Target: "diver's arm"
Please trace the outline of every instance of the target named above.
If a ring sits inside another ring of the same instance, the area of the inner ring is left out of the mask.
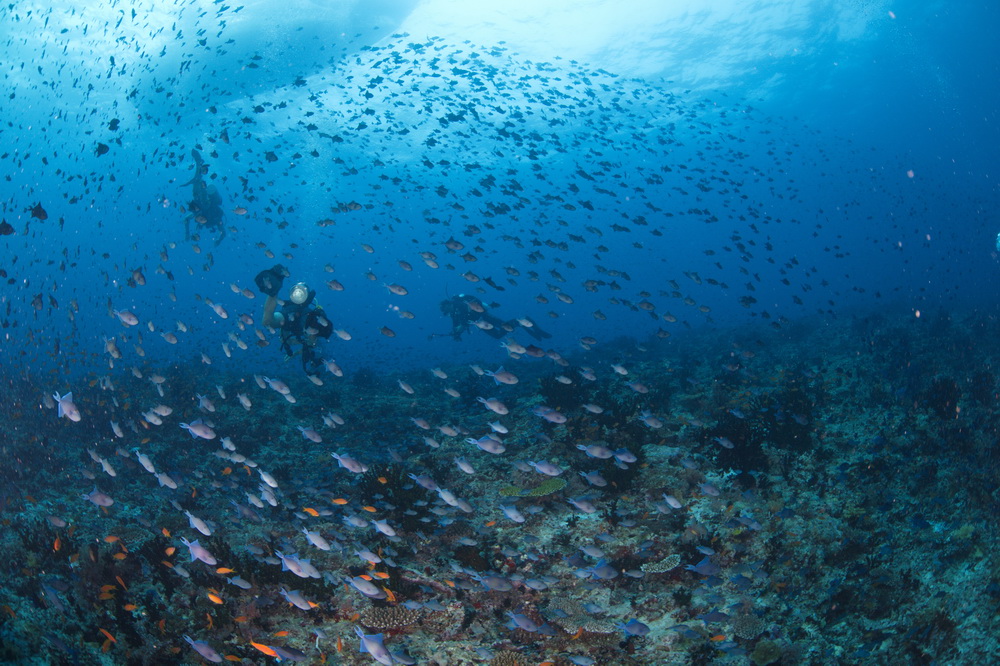
[[[264,326],[271,328],[280,328],[282,322],[275,319],[275,312],[277,305],[277,298],[274,296],[268,296],[265,301],[262,322]]]

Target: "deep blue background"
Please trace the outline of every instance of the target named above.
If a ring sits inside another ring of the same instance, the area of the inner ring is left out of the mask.
[[[848,36],[831,29],[843,2],[797,6],[804,19],[782,37],[804,46],[793,58],[777,40],[774,58],[716,64],[719,76],[696,81],[671,76],[670,53],[629,43],[637,67],[547,59],[553,80],[531,82],[538,95],[521,109],[549,112],[540,101],[582,68],[611,89],[602,100],[630,90],[629,113],[603,120],[621,127],[620,151],[608,151],[605,133],[582,119],[555,130],[580,141],[574,150],[543,159],[546,182],[537,179],[515,146],[489,138],[492,120],[440,129],[435,117],[471,100],[467,93],[450,94],[424,69],[400,66],[374,99],[361,100],[358,82],[378,73],[385,45],[422,67],[435,53],[416,54],[405,45],[434,35],[390,36],[420,14],[420,25],[434,24],[433,3],[345,4],[336,12],[291,4],[285,12],[189,5],[171,15],[36,7],[21,2],[0,11],[8,38],[4,48],[3,217],[18,233],[3,238],[2,265],[14,282],[4,287],[3,364],[9,376],[30,378],[41,394],[68,390],[97,375],[126,376],[129,366],[161,371],[198,362],[203,351],[220,367],[247,374],[289,374],[274,345],[259,350],[253,330],[237,331],[234,317],[244,311],[260,319],[261,298],[249,301],[231,291],[230,284],[251,287],[253,274],[279,260],[318,289],[320,301],[354,340],[330,340],[326,352],[348,369],[424,369],[452,360],[504,363],[503,349],[482,334],[427,342],[428,334],[448,329],[436,306],[445,295],[476,288],[459,275],[469,269],[509,287],[480,295],[498,302],[500,316],[530,315],[554,334],[550,346],[569,355],[580,336],[646,338],[661,327],[679,334],[687,329],[607,301],[611,297],[638,302],[647,290],[658,314],[670,311],[691,327],[753,323],[760,312],[820,324],[859,312],[995,306],[996,232],[997,58],[991,41],[1000,17],[991,3],[857,3],[860,30]],[[663,163],[675,168],[662,187],[646,186],[647,198],[674,218],[659,218],[637,200],[611,207],[596,196],[597,211],[564,211],[538,204],[545,194],[565,196],[579,166],[591,169],[605,159],[632,185]],[[189,198],[190,151],[200,145],[229,209],[246,205],[247,216],[226,215],[240,229],[218,247],[202,238],[199,252],[183,241],[181,205]],[[484,225],[467,191],[488,172],[503,181],[511,168],[533,202],[514,220],[494,218],[495,229],[463,237],[464,224]],[[747,201],[714,190],[699,198],[677,195],[681,164],[716,176],[725,168]],[[487,27],[455,40],[456,26],[441,16],[442,53],[490,51],[493,35]],[[671,136],[684,145],[655,155],[629,148],[644,131],[642,114],[655,125],[675,122]],[[510,39],[503,54],[482,58],[499,66],[494,84],[510,86],[533,68]],[[589,294],[580,286],[599,266],[628,271],[622,291]],[[408,137],[354,129],[364,104],[370,126],[389,116],[415,129]],[[692,41],[710,67],[715,53],[711,40],[739,49],[742,27]],[[421,167],[422,157],[481,163],[476,173]],[[336,226],[316,227],[332,204],[356,200],[370,208],[334,216]],[[782,2],[745,7],[758,23],[790,10]],[[227,365],[221,346],[235,332],[251,346]],[[467,264],[442,246],[453,234],[479,259]],[[125,331],[109,309],[133,309],[143,325]],[[664,295],[672,279],[709,314]],[[101,339],[116,335],[124,357],[110,368]],[[191,327],[175,347],[159,339],[178,319]],[[563,252],[530,241],[563,241],[570,232],[587,238]],[[773,221],[750,233],[745,202]],[[732,251],[734,232],[755,243],[747,260]],[[727,284],[728,289],[696,284],[684,276],[690,270]],[[419,251],[433,251],[443,266],[435,271],[422,265]],[[710,225],[683,210],[708,209],[721,220]],[[203,301],[222,302],[232,316],[222,322]],[[134,288],[126,283],[135,268],[143,268],[148,285]],[[556,285],[574,298],[573,304],[559,303],[546,285]],[[443,142],[431,150],[419,143],[436,127]],[[381,284],[397,282],[410,289],[406,297],[392,296]],[[28,210],[41,201],[50,219],[32,221]],[[622,215],[646,214],[651,226],[637,228]],[[521,271],[516,287],[505,282],[507,265]],[[615,44],[593,45],[592,54],[616,54]],[[462,140],[453,133],[474,126],[483,134]],[[347,290],[331,293],[322,284],[335,277]],[[759,303],[746,310],[736,300],[749,292]],[[414,312],[413,321],[395,316],[393,305]],[[344,136],[340,145],[317,136],[318,131]],[[426,217],[453,218],[452,226],[426,223]],[[632,227],[628,234],[609,231],[615,221]],[[545,255],[536,265],[526,259],[535,248]],[[141,329],[144,359],[132,348]],[[577,84],[567,99],[587,101]],[[605,230],[600,239],[584,229],[588,224]],[[98,141],[110,146],[108,154],[95,156]],[[382,325],[394,329],[395,339],[379,335]],[[40,312],[30,304],[37,293],[44,299]],[[684,53],[684,73],[698,53]],[[225,127],[231,144],[217,143]],[[398,188],[379,177],[400,177]],[[70,322],[70,301],[80,306]]]

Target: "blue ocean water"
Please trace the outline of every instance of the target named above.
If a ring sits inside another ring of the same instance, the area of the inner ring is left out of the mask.
[[[1,659],[125,663],[197,663],[184,634],[250,662],[281,628],[289,658],[354,664],[356,613],[369,634],[388,627],[390,648],[407,643],[420,663],[588,663],[855,663],[960,663],[989,641],[969,637],[955,606],[893,597],[899,618],[876,614],[862,604],[865,575],[950,566],[957,586],[963,561],[995,572],[995,540],[971,527],[995,504],[993,350],[998,245],[996,4],[905,1],[509,2],[302,1],[273,2],[9,3],[0,9],[3,43],[2,345],[5,555]],[[211,520],[213,558],[254,583],[242,593],[186,553],[179,539],[199,536],[184,511]],[[389,550],[389,601],[343,590],[342,580],[364,574],[352,552]],[[321,574],[305,591],[319,606],[288,611],[279,589],[301,584],[273,554],[312,550]],[[553,604],[555,596],[605,605],[605,626],[653,626],[648,634],[589,626],[581,643],[569,642],[585,614]],[[268,321],[260,274],[278,264],[288,271],[276,295],[287,326]],[[307,284],[322,315],[301,326],[288,289]],[[448,606],[414,622],[373,618],[407,602]],[[627,574],[676,554],[693,570],[633,579]],[[366,514],[395,526],[397,535],[344,525],[341,518]],[[259,506],[256,468],[273,472],[280,496]],[[567,480],[535,511],[530,490],[547,476]],[[499,416],[507,453],[484,453],[482,439]],[[178,483],[174,491],[146,473],[136,446]],[[574,549],[607,535],[605,557],[574,560]],[[353,456],[370,470],[357,477],[330,457],[331,450]],[[591,459],[576,447],[609,443],[621,455]],[[508,611],[553,631],[506,629]],[[969,548],[939,557],[929,532]],[[217,441],[192,437],[179,426],[202,419]],[[474,502],[468,512],[408,474]],[[975,514],[950,513],[942,504],[962,492]],[[102,509],[79,498],[96,487],[116,500]],[[789,628],[798,621],[839,637],[822,641]],[[879,466],[902,466],[925,484],[908,485]],[[524,584],[534,571],[551,577],[552,594]],[[877,483],[875,473],[899,509],[863,492]],[[603,472],[617,483],[593,488],[578,473]],[[305,542],[302,527],[327,535],[332,550]],[[984,603],[995,603],[995,574],[983,575]],[[527,462],[555,461],[561,474],[538,474]],[[897,590],[916,584],[909,578],[871,584]],[[510,404],[506,415],[483,407],[493,397]],[[474,581],[491,572],[513,591]],[[204,601],[206,589],[224,589],[222,605]],[[528,512],[523,528],[500,505]],[[149,572],[184,564],[188,576]],[[612,562],[613,578],[599,576],[600,559]],[[598,501],[593,514],[566,499]],[[680,496],[681,517],[660,498]],[[980,471],[969,484],[956,480],[969,467]],[[813,554],[790,555],[798,538]],[[453,466],[467,455],[475,476]]]

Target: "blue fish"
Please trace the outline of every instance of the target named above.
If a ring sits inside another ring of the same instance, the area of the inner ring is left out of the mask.
[[[710,562],[709,557],[706,557],[695,565],[686,565],[685,569],[699,574],[705,576],[714,576],[721,572],[721,567],[715,564]]]
[[[391,666],[393,661],[392,655],[384,645],[383,634],[371,635],[365,635],[361,627],[355,626],[356,633],[360,639],[360,652],[366,652],[370,654],[375,661],[386,666]]]
[[[576,573],[590,576],[594,579],[609,580],[616,578],[618,575],[618,571],[613,567],[607,563],[607,561],[602,559],[596,564],[594,566],[587,569],[583,569]]]
[[[639,620],[633,618],[626,623],[615,625],[620,629],[624,631],[627,636],[647,636],[650,632],[650,627]]]

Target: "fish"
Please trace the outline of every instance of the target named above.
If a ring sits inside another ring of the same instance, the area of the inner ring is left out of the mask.
[[[106,507],[114,505],[114,500],[106,494],[100,491],[95,487],[90,493],[84,494],[81,497],[86,500],[89,501],[99,507]]]
[[[535,461],[528,461],[528,465],[537,472],[549,476],[558,476],[562,474],[564,470],[557,465],[549,461],[533,462]]]
[[[52,395],[57,404],[58,408],[58,415],[60,418],[64,417],[73,422],[79,422],[81,419],[81,415],[74,401],[73,392],[69,392],[60,397],[58,393]]]
[[[207,549],[200,545],[199,541],[190,542],[185,538],[182,537],[181,540],[184,545],[188,547],[191,561],[199,560],[211,566],[217,565],[217,561]]]
[[[299,609],[309,611],[319,605],[309,601],[303,596],[301,592],[294,590],[286,590],[284,587],[280,588],[280,592],[287,602]]]
[[[368,466],[358,461],[351,456],[347,454],[342,455],[335,452],[330,455],[339,462],[340,466],[355,474],[361,474],[368,470]]]
[[[212,536],[213,531],[207,524],[205,521],[195,516],[189,511],[184,511],[189,520],[189,526],[205,536]]]
[[[393,661],[393,657],[384,644],[383,634],[370,635],[366,635],[360,627],[356,626],[355,631],[360,640],[360,652],[367,653],[377,662],[386,666],[392,666]]]
[[[628,636],[646,636],[651,632],[650,627],[644,623],[634,618],[625,623],[620,623],[615,625]]]
[[[505,370],[502,366],[494,372],[486,371],[486,376],[492,377],[496,384],[515,385],[519,381],[518,377],[511,372]]]
[[[332,547],[328,541],[318,532],[312,532],[303,526],[302,532],[307,538],[307,539],[312,545],[321,550],[330,551]]]
[[[223,657],[205,641],[196,641],[185,634],[184,640],[202,657],[208,661],[214,663],[219,663],[223,661]]]
[[[379,588],[369,581],[359,577],[345,578],[344,582],[348,585],[353,588],[364,596],[371,599],[385,599],[387,595],[383,590]]]
[[[297,426],[298,429],[303,436],[305,438],[315,443],[322,443],[323,439],[321,435],[315,430],[311,427],[307,426]]]
[[[200,418],[189,424],[187,423],[181,423],[180,427],[190,433],[193,438],[201,438],[209,440],[214,439],[216,435],[215,431],[201,420]]]

